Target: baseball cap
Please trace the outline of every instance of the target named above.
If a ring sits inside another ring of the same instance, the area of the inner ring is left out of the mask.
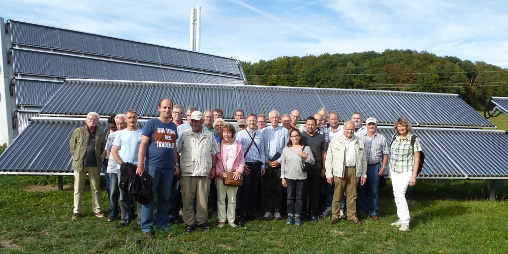
[[[202,112],[198,111],[193,111],[195,112],[192,112],[190,119],[193,120],[200,120],[204,118],[204,116]]]
[[[378,119],[371,117],[366,120],[366,124],[372,123],[377,124],[377,120]]]
[[[240,119],[237,121],[237,125],[239,126],[244,125],[248,125],[246,123],[246,119]]]

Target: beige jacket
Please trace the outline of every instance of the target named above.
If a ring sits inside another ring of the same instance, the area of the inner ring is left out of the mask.
[[[330,143],[327,152],[326,160],[325,164],[326,172],[326,178],[331,178],[329,177],[336,176],[342,178],[344,177],[345,155],[345,138],[344,134],[339,134],[341,135],[335,137]],[[367,178],[367,161],[364,148],[364,144],[362,140],[353,134],[352,139],[354,143],[354,147],[356,155],[356,176],[359,177]]]
[[[212,158],[216,153],[217,148],[214,149],[214,144],[216,147],[215,137],[210,131],[203,129],[198,138],[196,136],[190,128],[182,132],[181,136],[177,142],[179,144],[177,147],[180,154],[180,168],[182,172],[182,176],[208,176],[212,167]]]

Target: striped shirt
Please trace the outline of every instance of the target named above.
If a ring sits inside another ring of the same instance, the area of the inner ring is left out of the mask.
[[[367,164],[374,164],[382,162],[383,155],[388,155],[390,151],[388,146],[386,136],[376,133],[371,137],[366,133],[360,136],[363,141],[365,146],[365,151],[367,159]]]
[[[397,172],[409,172],[413,170],[414,164],[414,152],[418,151],[422,151],[420,140],[418,137],[416,137],[413,149],[411,146],[411,138],[414,134],[408,134],[404,140],[400,140],[400,138],[398,135],[393,141],[390,148],[390,155],[391,153],[390,162],[390,170]]]
[[[264,165],[266,161],[264,157],[264,147],[262,135],[260,131],[256,130],[252,132],[248,129],[239,131],[236,135],[236,139],[241,142],[244,152],[246,152],[250,145],[252,141],[252,137],[254,137],[254,142],[251,146],[247,154],[245,154],[245,162],[260,162]]]

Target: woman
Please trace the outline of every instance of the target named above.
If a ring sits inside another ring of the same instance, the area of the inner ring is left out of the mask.
[[[301,141],[300,130],[295,129],[290,131],[290,140],[287,145],[283,150],[281,157],[281,173],[282,185],[287,188],[287,203],[288,219],[286,224],[302,225],[301,218],[303,204],[303,200],[305,181],[308,172],[304,171],[305,163],[314,164],[315,161],[312,154],[310,147],[306,146],[304,147]]]
[[[397,213],[399,220],[390,225],[398,227],[400,231],[409,231],[410,216],[408,206],[405,196],[408,185],[413,187],[416,183],[417,172],[420,159],[420,151],[422,150],[419,138],[415,136],[414,146],[411,145],[411,139],[413,135],[411,132],[411,125],[407,119],[403,118],[398,118],[394,126],[395,135],[392,139],[393,141],[390,148],[391,154],[389,163],[390,167],[389,176],[392,182],[394,196],[397,209]]]
[[[234,223],[235,215],[237,186],[228,186],[223,184],[223,179],[227,177],[227,173],[234,172],[234,179],[236,180],[240,179],[243,173],[245,161],[244,158],[244,154],[241,143],[234,139],[235,133],[235,129],[231,124],[227,124],[220,130],[221,136],[221,141],[219,145],[219,152],[217,153],[216,174],[216,182],[218,201],[217,200],[219,222],[218,227],[220,228],[225,225],[226,219],[233,228],[238,226]],[[226,211],[226,204],[225,202],[226,196],[228,201],[227,206],[227,214]]]

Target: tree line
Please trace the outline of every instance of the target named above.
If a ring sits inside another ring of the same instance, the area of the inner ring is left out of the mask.
[[[461,98],[478,110],[483,110],[486,99],[493,96],[508,97],[508,70],[483,62],[473,62],[450,56],[440,57],[425,51],[419,52],[412,50],[386,50],[381,53],[372,51],[346,54],[324,54],[317,56],[309,55],[302,57],[290,57],[286,56],[267,61],[261,60],[255,63],[247,62],[241,62],[249,85],[334,88],[380,90],[449,93],[459,94]]]

